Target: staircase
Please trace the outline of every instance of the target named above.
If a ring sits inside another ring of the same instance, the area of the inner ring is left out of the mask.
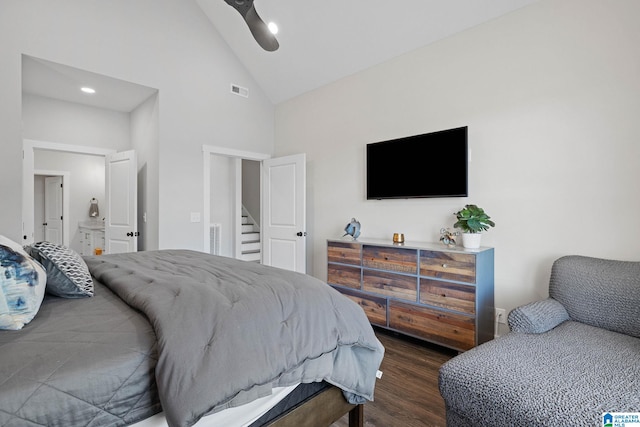
[[[256,262],[261,262],[261,240],[259,227],[243,207],[242,221],[241,254],[241,260]]]

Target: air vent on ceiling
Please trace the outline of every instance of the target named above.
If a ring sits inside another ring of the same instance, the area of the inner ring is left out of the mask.
[[[231,84],[231,92],[235,94],[243,97],[248,98],[248,89],[235,84]]]

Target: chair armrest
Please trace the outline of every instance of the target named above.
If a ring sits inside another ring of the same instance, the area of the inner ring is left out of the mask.
[[[508,316],[508,324],[512,332],[527,333],[541,333],[549,331],[570,318],[564,306],[553,298],[547,298],[547,299],[530,303],[519,307],[511,311]]]

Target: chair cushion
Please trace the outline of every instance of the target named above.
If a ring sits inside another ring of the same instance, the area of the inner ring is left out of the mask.
[[[640,339],[573,321],[566,321],[548,332],[539,334],[509,333],[459,355],[445,363],[440,370],[440,390],[448,411],[454,411],[475,426],[511,427],[602,425],[602,414],[606,412],[637,412],[640,407]]]
[[[555,261],[552,268],[549,289],[549,295],[564,306],[572,320],[637,337],[640,337],[640,262],[633,262],[601,259],[579,256],[566,256]]]

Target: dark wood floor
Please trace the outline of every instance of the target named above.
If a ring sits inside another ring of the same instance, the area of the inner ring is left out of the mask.
[[[445,362],[457,354],[456,351],[422,342],[381,330],[376,330],[377,337],[385,347],[385,356],[380,369],[384,374],[377,383],[373,402],[365,403],[364,412],[365,427],[389,427],[400,426],[404,427],[445,426],[444,404],[438,390],[438,369]],[[343,417],[331,427],[348,427],[348,417]]]

